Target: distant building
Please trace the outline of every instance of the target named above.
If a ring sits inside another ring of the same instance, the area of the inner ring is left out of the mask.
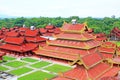
[[[109,38],[110,36],[110,40],[114,40],[119,41],[120,39],[120,29],[118,27],[114,27],[111,32]]]

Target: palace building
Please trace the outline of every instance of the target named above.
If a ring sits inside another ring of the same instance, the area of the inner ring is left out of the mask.
[[[110,43],[112,45],[109,45],[109,42],[104,43],[105,44],[110,46],[111,47],[107,47],[107,51],[105,46],[100,46],[103,45],[103,43],[102,41],[96,40],[96,36],[95,36],[92,34],[88,33],[88,26],[85,24],[71,24],[65,23],[61,29],[62,32],[59,34],[53,36],[57,39],[52,41],[47,41],[47,45],[43,47],[38,47],[40,48],[32,52],[34,52],[38,55],[43,56],[49,57],[57,59],[65,60],[67,61],[72,65],[76,64],[77,66],[73,69],[67,72],[61,73],[60,74],[60,75],[53,79],[51,80],[98,80],[109,76],[112,77],[118,74],[118,72],[120,69],[120,68],[112,65],[112,63],[107,63],[103,61],[108,58],[112,58],[114,53],[115,53],[115,45]],[[107,52],[108,49],[108,54]],[[109,51],[110,50],[112,51]],[[108,55],[109,54],[111,55]]]

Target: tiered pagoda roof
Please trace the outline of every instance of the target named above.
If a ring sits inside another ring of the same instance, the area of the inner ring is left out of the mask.
[[[32,43],[24,43],[25,39],[22,37],[6,37],[4,41],[5,42],[7,43],[5,45],[4,43],[1,47],[0,45],[0,49],[10,50],[11,51],[22,52],[26,52],[32,50],[37,47],[37,45]]]
[[[60,28],[58,28],[52,25],[48,25],[44,28],[41,28],[39,29],[41,34],[44,36],[52,36],[54,34],[59,34],[61,32]]]
[[[110,35],[110,40],[120,40],[120,29],[118,27],[114,27],[111,31],[109,37]]]
[[[45,42],[46,40],[47,39],[40,37],[39,33],[40,34],[38,29],[32,30],[29,29],[25,31],[25,37],[27,41],[28,42],[32,42],[34,43]]]
[[[115,35],[116,37],[120,37],[120,29],[118,27],[114,27],[112,31],[111,30],[111,35]]]
[[[53,36],[57,39],[52,41],[47,41],[47,45],[43,47],[40,47],[40,50],[33,51],[37,54],[51,57],[62,59],[68,60],[72,60],[74,63],[74,61],[79,59],[80,56],[84,56],[84,55],[92,53],[92,51],[95,52],[96,48],[96,47],[100,46],[101,43],[98,41],[93,40],[96,39],[94,38],[96,37],[91,34],[87,34],[89,33],[85,32],[87,28],[88,27],[84,24],[66,24],[60,29],[64,32],[57,35],[55,35]]]
[[[115,43],[111,42],[104,42],[98,49],[100,53],[101,53],[105,60],[106,59],[112,59],[116,51],[116,47],[117,47]]]
[[[96,80],[107,76],[103,76],[109,74],[112,76],[113,76],[118,73],[118,72],[120,69],[117,67],[112,67],[112,65],[107,64],[103,62],[103,58],[104,59],[102,55],[98,50],[97,48],[101,46],[100,45],[103,43],[101,41],[97,41],[95,40],[95,36],[87,32],[87,25],[85,24],[64,24],[62,28],[61,29],[63,32],[61,34],[55,35],[53,36],[57,39],[52,41],[47,41],[47,45],[43,47],[39,47],[39,49],[34,51],[37,55],[39,55],[51,57],[55,58],[60,59],[71,61],[71,65],[75,64],[76,62],[79,66],[67,72],[63,73],[62,72],[62,76],[59,76],[51,80],[53,80],[87,80]],[[115,74],[110,71],[116,70]],[[116,46],[112,45],[110,46],[114,47]],[[109,45],[109,43],[105,43],[108,44],[105,46]]]
[[[106,33],[99,33],[94,35],[96,35],[96,40],[99,41],[106,41],[107,39],[107,38],[105,34]]]
[[[67,72],[63,73],[62,77],[66,78],[66,80],[68,79],[69,80],[69,79],[72,80],[100,80],[101,78],[111,76],[112,77],[116,75],[120,69],[117,67],[111,67],[110,65],[103,63],[99,63],[98,65],[94,66],[94,67],[87,70],[82,66],[79,66]],[[51,80],[60,80],[57,78],[53,79]],[[107,78],[106,80],[108,80]]]
[[[41,44],[39,43],[44,42],[45,44],[46,40],[47,39],[40,37],[39,29],[31,30],[28,28],[23,27],[21,28],[16,27],[18,28],[10,28],[6,33],[5,31],[7,30],[5,29],[0,30],[2,31],[1,35],[2,34],[4,33],[4,38],[3,39],[5,43],[6,44],[1,45],[0,48],[0,49],[5,50],[11,51],[12,52],[16,52],[23,53],[28,52],[36,48],[37,46],[38,48],[38,43]]]

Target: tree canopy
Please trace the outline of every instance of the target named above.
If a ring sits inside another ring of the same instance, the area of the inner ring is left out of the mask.
[[[24,24],[28,27],[32,26],[36,26],[38,28],[42,28],[46,26],[47,24],[52,23],[50,24],[57,26],[55,27],[60,27],[62,26],[64,22],[70,23],[72,19],[76,19],[78,23],[82,23],[87,22],[87,24],[89,28],[93,28],[95,33],[103,32],[107,34],[109,34],[109,33],[113,27],[120,27],[120,18],[115,18],[114,16],[112,17],[96,18],[89,17],[83,18],[81,18],[77,16],[72,16],[67,18],[59,17],[52,17],[54,18],[48,17],[41,17],[35,18],[37,17],[29,18],[22,17],[16,18],[8,18],[0,19],[0,28],[4,27],[8,28],[16,26],[22,26]]]

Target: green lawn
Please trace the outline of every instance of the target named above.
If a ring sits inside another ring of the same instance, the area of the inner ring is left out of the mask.
[[[27,58],[23,58],[22,60],[29,62],[34,62],[39,61],[37,59]]]
[[[16,75],[20,75],[26,73],[30,71],[32,71],[32,69],[25,67],[20,68],[15,70],[10,71],[9,73]]]
[[[52,63],[50,63],[45,61],[42,61],[31,65],[31,67],[38,68],[40,68],[48,65]]]
[[[3,64],[11,67],[15,67],[15,68],[25,65],[26,63],[19,61],[12,61],[14,62],[9,62],[5,64]]]
[[[120,41],[119,41],[114,42],[118,45],[116,46],[120,46]]]
[[[6,60],[15,60],[16,58],[9,56],[3,56],[3,59]]]
[[[34,72],[25,76],[18,78],[18,80],[45,80],[46,78],[50,80],[51,78],[56,77],[52,74],[49,74],[41,71],[37,71],[35,72]]]
[[[57,64],[53,64],[55,65],[50,66],[44,69],[52,72],[54,72],[58,73],[59,72],[63,72],[67,71],[71,69],[71,67],[61,65]]]
[[[9,69],[0,65],[0,71],[5,71]]]

